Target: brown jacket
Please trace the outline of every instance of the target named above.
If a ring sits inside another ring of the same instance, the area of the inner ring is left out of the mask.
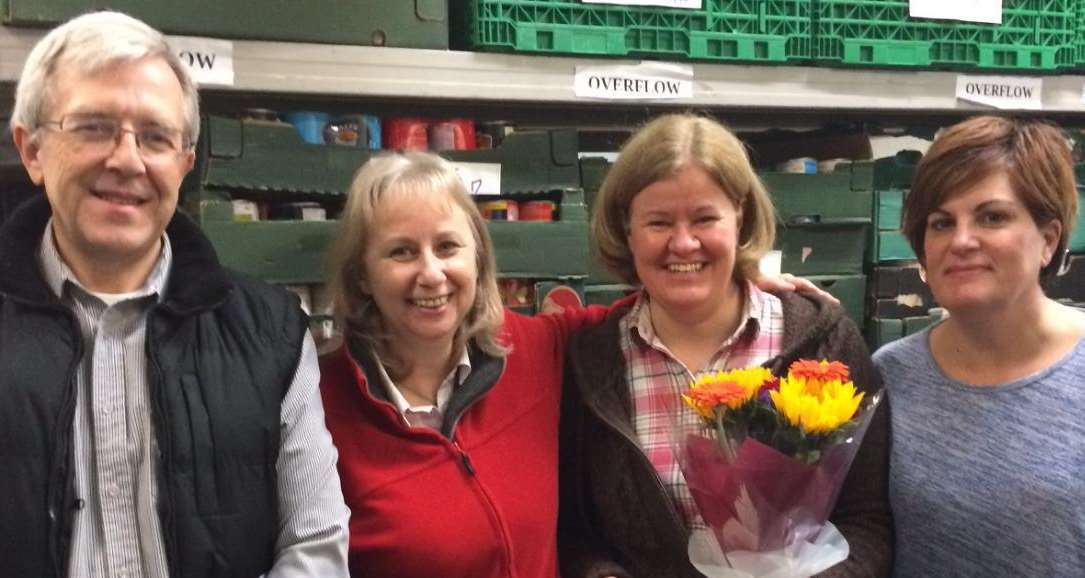
[[[626,379],[625,361],[619,347],[619,321],[629,310],[628,306],[613,310],[603,324],[575,335],[568,348],[560,431],[560,481],[559,554],[563,578],[599,578],[612,575],[627,578],[701,578],[687,557],[688,530],[646,456],[640,451],[632,425],[632,405]],[[818,578],[848,578],[888,576],[891,558],[891,517],[887,498],[888,448],[887,410],[883,399],[850,470],[831,518],[850,544],[850,558],[822,574]],[[840,360],[850,367],[853,381],[865,392],[881,389],[881,381],[855,325],[839,309],[792,293],[782,296],[785,327],[782,354],[764,364],[775,374],[782,374],[793,361],[800,358]]]

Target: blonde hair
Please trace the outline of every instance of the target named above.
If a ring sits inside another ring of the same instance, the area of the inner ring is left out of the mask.
[[[467,216],[476,246],[477,284],[475,301],[454,339],[457,348],[472,340],[485,353],[500,357],[508,354],[508,348],[498,340],[504,313],[497,285],[493,245],[485,224],[461,180],[449,163],[436,155],[419,152],[381,153],[363,165],[353,179],[336,238],[329,253],[329,288],[332,294],[334,315],[343,328],[346,337],[360,340],[375,350],[389,374],[395,379],[410,371],[404,361],[396,357],[390,347],[390,338],[374,299],[364,288],[369,285],[364,260],[368,239],[378,207],[386,203],[396,203],[412,199],[430,200],[461,209]]]
[[[591,222],[591,229],[597,257],[611,271],[626,282],[632,284],[640,284],[628,242],[630,211],[633,199],[644,189],[653,183],[673,177],[684,167],[693,165],[704,169],[742,213],[734,275],[737,281],[756,278],[758,262],[774,243],[775,231],[775,213],[770,197],[751,165],[743,143],[722,125],[711,119],[691,114],[669,114],[654,119],[634,134],[624,145],[616,162],[609,171],[597,195]]]

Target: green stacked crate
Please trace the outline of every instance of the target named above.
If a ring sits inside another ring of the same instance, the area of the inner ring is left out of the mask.
[[[1079,1],[1076,10],[1076,27],[1074,41],[1073,64],[1074,68],[1081,70],[1085,69],[1085,3]]]
[[[357,169],[374,153],[360,148],[305,145],[291,125],[210,117],[204,123],[196,169],[183,186],[185,208],[200,219],[223,263],[247,273],[278,283],[319,283],[323,278],[324,251],[335,233],[336,221],[273,221],[235,222],[231,202],[236,197],[270,200],[328,200],[341,202]],[[501,191],[503,195],[544,195],[558,204],[558,222],[489,222],[500,276],[569,281],[574,284],[587,276],[587,213],[580,190],[575,130],[521,131],[508,136],[499,149],[442,153],[453,161],[501,163]]]
[[[878,264],[914,261],[916,256],[907,240],[901,232],[902,205],[905,191],[898,189],[876,191],[877,204],[876,223],[876,232],[871,244],[871,250],[872,262]]]
[[[773,198],[780,224],[777,229],[777,247],[782,253],[782,271],[799,275],[862,275],[869,226],[871,222],[873,171],[871,163],[839,164],[833,173],[818,174],[766,173],[760,176]]]
[[[867,278],[863,275],[851,275],[849,276],[809,276],[809,280],[839,300],[846,313],[859,327],[863,326],[865,315],[866,290]]]
[[[589,213],[592,211],[595,197],[609,169],[611,164],[605,157],[586,157],[580,160],[581,183]],[[617,277],[603,266],[594,255],[589,258],[587,283],[589,292],[598,295],[593,286],[609,287],[616,285],[626,287]],[[609,289],[599,289],[606,294]]]
[[[968,69],[996,69],[1035,72],[1053,71],[1073,65],[1077,22],[1077,0],[1004,0],[1002,4],[1002,24],[994,24],[915,18],[909,17],[909,0],[814,0],[815,8],[814,22],[815,56],[818,62],[831,64]]]
[[[0,17],[4,24],[23,26],[52,26],[83,13],[107,8],[128,13],[167,33],[214,37],[440,49],[447,49],[449,45],[448,0],[308,0],[304,2],[275,2],[273,6],[260,0],[238,0],[227,2],[215,0],[190,0],[183,2],[160,0],[0,0]]]
[[[911,185],[912,175],[921,155],[915,151],[902,151],[896,155],[876,160],[874,176],[876,205],[874,215],[875,225],[871,236],[870,279],[868,301],[869,318],[866,325],[867,337],[872,349],[921,329],[931,323],[931,310],[936,306],[932,296],[921,276],[914,252],[901,231],[903,201]]]
[[[463,17],[463,22],[453,22],[453,37],[471,50],[511,51],[673,59],[694,59],[769,63],[802,62],[812,59],[811,0],[705,0],[701,9],[690,9],[584,3],[579,0],[458,0],[452,12]]]
[[[867,341],[871,351],[875,350],[888,343],[920,331],[926,328],[941,319],[941,313],[934,311],[931,315],[901,319],[883,319],[873,318],[869,319],[866,329]]]
[[[847,314],[859,325],[864,319],[866,278],[863,273],[868,234],[871,223],[873,168],[869,161],[838,165],[832,173],[821,174],[767,173],[759,175],[773,198],[779,222],[777,229],[777,247],[781,252],[781,271],[807,277],[840,300]]]

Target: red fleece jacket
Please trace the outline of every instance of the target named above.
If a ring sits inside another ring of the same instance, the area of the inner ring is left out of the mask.
[[[556,551],[558,423],[565,344],[570,334],[586,324],[602,322],[607,309],[594,307],[558,315],[527,317],[506,311],[503,335],[512,349],[499,376],[485,395],[469,406],[448,439],[433,429],[408,427],[392,403],[372,394],[362,367],[345,346],[321,360],[321,389],[329,428],[339,452],[338,468],[346,501],[351,510],[349,557],[352,576],[418,578],[554,578],[558,576]]]

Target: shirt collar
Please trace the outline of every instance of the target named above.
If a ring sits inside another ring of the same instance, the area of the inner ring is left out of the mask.
[[[49,287],[58,298],[63,298],[63,291],[66,283],[70,283],[85,292],[90,293],[77,279],[74,274],[62,258],[56,246],[53,234],[53,219],[49,218],[43,233],[39,253],[39,258],[45,279]],[[155,265],[143,286],[135,292],[137,296],[157,295],[159,302],[162,298],[172,262],[172,251],[168,235],[162,235],[162,248]]]
[[[465,346],[461,351],[461,355],[457,364],[449,374],[442,382],[437,391],[437,411],[443,411],[451,397],[454,387],[459,385],[471,370],[471,364],[467,349]],[[434,406],[411,406],[390,378],[376,353],[373,351],[378,373],[378,378],[385,389],[389,399],[396,407],[400,415],[405,415],[407,411],[429,409]]]
[[[756,338],[761,328],[766,325],[769,312],[765,302],[765,294],[751,282],[745,281],[746,289],[742,316],[739,324],[734,333],[725,340],[721,347],[728,347],[742,335],[750,339]],[[645,342],[652,345],[662,345],[655,333],[648,305],[649,296],[642,291],[628,314],[626,318],[631,320],[628,329]]]

